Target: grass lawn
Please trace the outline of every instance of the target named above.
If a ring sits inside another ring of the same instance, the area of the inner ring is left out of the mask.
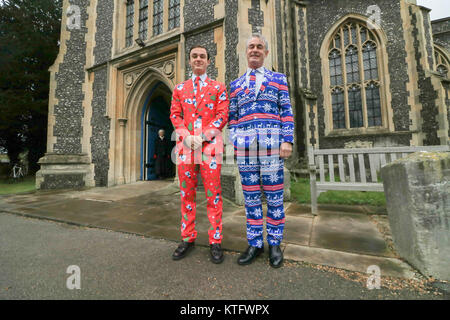
[[[363,204],[377,206],[386,206],[385,196],[383,192],[355,191],[327,191],[320,194],[318,198],[318,203],[325,204],[361,205]],[[301,203],[311,203],[310,186],[309,179],[299,178],[297,182],[291,180],[291,197]]]
[[[0,195],[9,194],[13,194],[25,192],[34,191],[35,189],[35,177],[33,176],[29,176],[18,182],[13,183],[9,181],[4,179],[0,179]]]

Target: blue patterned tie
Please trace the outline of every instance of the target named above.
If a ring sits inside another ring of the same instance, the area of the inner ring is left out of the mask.
[[[254,97],[256,95],[255,86],[256,79],[255,70],[253,70],[250,72],[249,79],[249,87],[250,95],[251,93]]]

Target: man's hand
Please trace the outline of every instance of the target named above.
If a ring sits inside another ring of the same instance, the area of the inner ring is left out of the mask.
[[[292,144],[288,142],[283,142],[280,147],[280,157],[284,159],[285,159],[289,158],[292,154]]]
[[[196,150],[198,148],[202,146],[202,138],[199,136],[190,135],[184,138],[184,144],[192,150]]]
[[[190,148],[193,150],[195,150],[202,146],[203,140],[200,136],[196,135],[197,136],[194,136],[193,142],[193,146]]]

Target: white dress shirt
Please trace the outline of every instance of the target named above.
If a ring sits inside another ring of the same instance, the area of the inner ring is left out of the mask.
[[[261,86],[264,79],[265,68],[263,67],[259,67],[261,68],[255,69],[256,82],[255,80],[255,95],[257,96]],[[249,68],[247,68],[246,79],[246,86],[249,87],[249,84],[250,74],[253,69]]]
[[[207,74],[205,73],[199,76],[200,78],[199,82],[200,86],[202,86],[203,87],[205,83],[207,76]],[[198,75],[192,74],[192,79],[194,87],[194,91],[195,90],[197,89],[195,85],[195,80],[197,76]]]

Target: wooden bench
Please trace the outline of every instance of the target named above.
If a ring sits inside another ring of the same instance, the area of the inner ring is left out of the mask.
[[[317,204],[317,199],[321,192],[332,190],[363,191],[376,191],[383,192],[383,184],[379,178],[379,174],[381,167],[395,160],[406,156],[411,153],[423,151],[432,152],[450,152],[450,145],[440,145],[438,146],[396,147],[361,148],[343,149],[321,149],[309,148],[308,155],[310,178],[311,202],[311,210],[312,214],[317,215],[318,211]],[[335,177],[335,164],[337,167],[338,177]],[[320,180],[316,181],[318,172]],[[328,167],[328,176],[326,179],[326,173]]]

